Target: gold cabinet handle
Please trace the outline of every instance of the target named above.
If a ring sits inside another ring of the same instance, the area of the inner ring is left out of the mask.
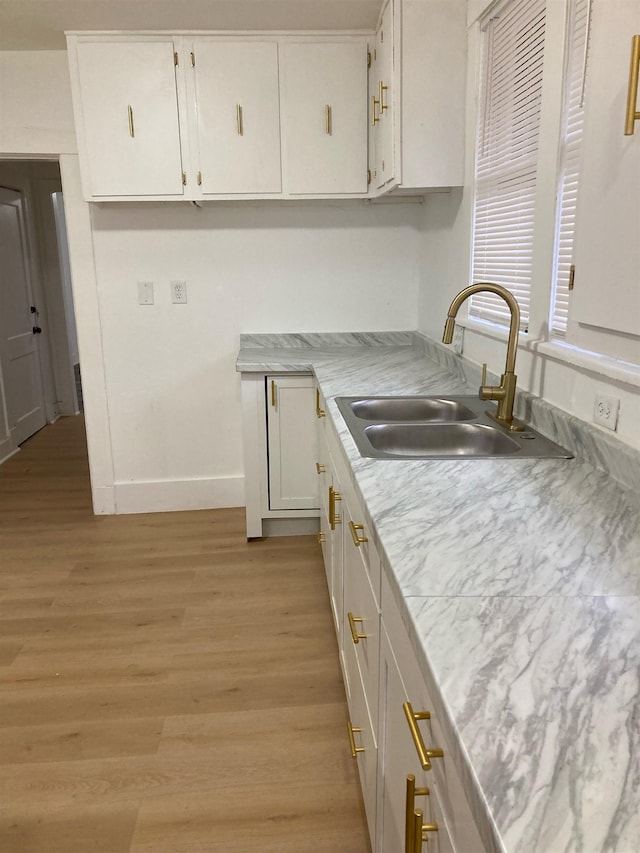
[[[379,92],[380,96],[379,100],[380,104],[380,114],[381,114],[388,109],[388,104],[384,104],[384,93],[388,90],[388,86],[385,86],[382,81],[380,81],[379,88]]]
[[[275,380],[271,380],[271,405],[275,408],[277,404],[277,393]]]
[[[327,104],[325,107],[325,131],[326,135],[332,135],[332,110],[331,106]]]
[[[415,809],[413,816],[413,828],[414,847],[411,853],[421,853],[423,842],[427,840],[427,832],[437,832],[439,828],[437,823],[423,823],[423,811],[419,809]]]
[[[242,106],[238,104],[236,108],[237,131],[238,135],[243,136],[243,110]]]
[[[326,471],[326,467],[323,463],[316,462],[316,469],[318,476]]]
[[[380,103],[378,99],[376,99],[375,95],[372,95],[371,99],[372,105],[371,103],[372,121],[372,126],[375,126],[379,122],[379,118],[376,114],[376,106]]]
[[[356,626],[356,622],[357,623],[363,624],[363,617],[354,617],[352,613],[348,611],[348,619],[351,633],[354,644],[359,644],[359,641],[363,639],[367,639],[367,635],[358,633]]]
[[[427,796],[431,793],[428,787],[415,787],[415,775],[409,774],[406,779],[406,798],[405,821],[405,853],[414,853],[415,847],[415,825],[414,821],[415,799],[418,796]]]
[[[411,703],[407,701],[403,704],[403,708],[421,766],[426,771],[431,770],[431,758],[439,758],[444,757],[444,752],[440,749],[427,749],[417,724],[421,720],[426,720],[430,719],[430,712],[426,711],[418,712],[414,712]]]
[[[633,135],[636,121],[640,120],[640,113],[637,109],[637,101],[640,70],[640,35],[634,35],[632,38],[632,43],[628,90],[625,127],[624,135]]]
[[[341,495],[330,486],[329,489],[329,521],[331,530],[335,530],[336,525],[341,523],[341,519],[339,515],[336,514],[336,502],[342,500]]]
[[[356,524],[352,521],[350,521],[349,526],[353,541],[355,546],[358,547],[362,544],[369,541],[366,536],[360,536],[358,532],[364,530],[364,525],[360,524]]]
[[[128,111],[128,117],[129,133],[132,138],[135,137],[135,130],[134,125],[133,110],[131,105],[128,105],[127,109]]]
[[[317,536],[317,540],[319,544],[323,544],[326,540],[326,536],[324,532],[320,531],[318,531]]]
[[[351,755],[353,759],[357,759],[357,754],[365,751],[365,747],[356,747],[354,734],[362,731],[360,727],[353,727],[350,721],[347,721],[347,728],[349,740]]]
[[[317,418],[325,417],[325,410],[321,408],[320,403],[320,394],[319,389],[316,389],[316,414]]]

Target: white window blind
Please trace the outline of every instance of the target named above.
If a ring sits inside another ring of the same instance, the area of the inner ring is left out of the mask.
[[[472,280],[502,284],[514,294],[521,308],[522,328],[527,328],[529,315],[533,245],[533,232],[545,34],[545,0],[507,0],[493,12],[483,26],[483,70],[477,138],[472,262]],[[469,315],[507,325],[511,316],[505,302],[492,294],[473,295]]]
[[[584,94],[587,64],[591,0],[571,0],[568,33],[567,63],[565,77],[562,137],[560,156],[558,203],[556,226],[554,277],[551,313],[551,335],[563,337],[566,333],[568,312],[570,271],[573,260],[574,234],[579,177],[580,156],[583,133],[584,107]]]

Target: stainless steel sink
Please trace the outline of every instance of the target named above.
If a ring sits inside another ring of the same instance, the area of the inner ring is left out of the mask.
[[[499,429],[482,424],[470,423],[430,424],[420,423],[382,423],[365,427],[364,434],[374,449],[398,456],[408,457],[493,456],[517,453],[520,449],[519,444]]]
[[[357,399],[348,403],[352,413],[359,419],[390,422],[403,421],[438,422],[464,421],[473,420],[477,414],[460,400],[431,397],[372,397],[363,399]]]
[[[474,396],[440,396],[384,397],[369,396],[336,398],[336,402],[362,456],[385,459],[532,458],[571,458],[572,454],[529,427],[520,432],[513,432],[494,422],[487,410],[487,403]]]

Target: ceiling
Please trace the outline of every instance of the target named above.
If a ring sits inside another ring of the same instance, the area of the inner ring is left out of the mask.
[[[65,49],[64,30],[151,29],[175,31],[201,29],[225,30],[344,29],[375,29],[382,0],[0,0],[0,50],[46,50]]]

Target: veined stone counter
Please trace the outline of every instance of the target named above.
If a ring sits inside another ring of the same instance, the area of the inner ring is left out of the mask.
[[[574,459],[377,460],[361,457],[336,405],[335,396],[476,393],[480,371],[446,349],[410,332],[366,335],[244,336],[236,369],[263,372],[313,370],[325,399],[327,416],[335,427],[389,580],[441,720],[458,748],[454,760],[469,788],[471,804],[485,837],[490,836],[496,849],[513,853],[639,853],[640,841],[640,454],[588,425],[528,395],[519,395],[518,413],[541,432],[576,453]]]

